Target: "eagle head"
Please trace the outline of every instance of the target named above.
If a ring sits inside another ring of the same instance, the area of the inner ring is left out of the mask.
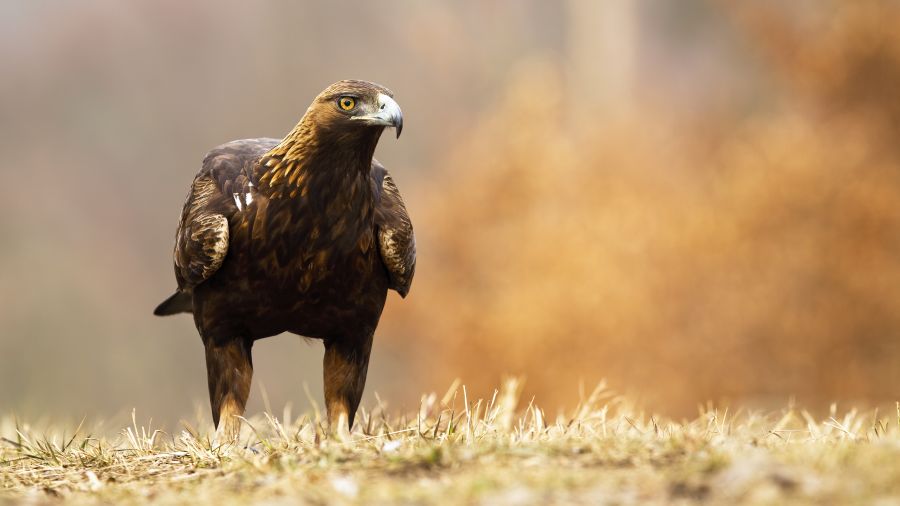
[[[343,80],[329,86],[315,98],[297,125],[281,142],[261,156],[257,164],[260,171],[258,178],[260,190],[269,189],[271,196],[304,194],[309,188],[301,189],[306,183],[308,174],[322,174],[345,173],[349,170],[368,176],[371,169],[374,151],[384,128],[394,127],[399,138],[403,124],[402,113],[398,104],[394,101],[390,90],[375,83],[356,80]]]
[[[315,123],[321,128],[350,135],[376,131],[378,135],[387,127],[395,127],[397,138],[401,134],[403,123],[402,113],[390,90],[378,84],[357,80],[342,80],[331,85],[318,95],[306,114],[315,116]]]

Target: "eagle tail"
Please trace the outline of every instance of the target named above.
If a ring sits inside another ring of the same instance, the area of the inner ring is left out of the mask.
[[[166,316],[181,313],[193,313],[192,297],[190,292],[184,292],[179,290],[156,307],[153,314],[157,316]]]

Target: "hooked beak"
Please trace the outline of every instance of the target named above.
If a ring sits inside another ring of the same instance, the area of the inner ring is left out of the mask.
[[[390,97],[384,94],[378,94],[378,110],[374,113],[362,116],[353,117],[352,119],[363,121],[367,124],[372,125],[378,125],[388,127],[394,127],[396,130],[396,135],[399,139],[403,125],[403,119],[402,112],[398,104]]]

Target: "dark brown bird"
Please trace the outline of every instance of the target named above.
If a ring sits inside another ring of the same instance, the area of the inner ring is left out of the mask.
[[[387,170],[372,156],[384,128],[394,127],[399,138],[403,123],[401,111],[388,89],[371,82],[344,80],[330,86],[317,96],[295,128],[282,140],[261,138],[234,141],[217,147],[207,154],[188,194],[176,234],[174,261],[178,291],[155,309],[156,316],[191,312],[205,347],[208,382],[213,418],[220,434],[235,438],[249,393],[252,373],[251,349],[255,340],[286,332],[325,341],[324,371],[325,401],[332,430],[350,429],[365,385],[372,340],[389,288],[405,297],[411,285],[416,263],[413,228],[399,192]]]

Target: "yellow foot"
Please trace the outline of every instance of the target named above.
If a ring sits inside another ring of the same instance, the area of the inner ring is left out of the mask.
[[[239,440],[242,425],[241,420],[237,415],[228,415],[220,418],[220,423],[216,431],[213,441],[213,447],[226,445],[233,446],[237,444]]]
[[[341,411],[338,415],[332,418],[329,429],[330,437],[337,441],[348,441],[350,437],[349,419],[345,412]]]

